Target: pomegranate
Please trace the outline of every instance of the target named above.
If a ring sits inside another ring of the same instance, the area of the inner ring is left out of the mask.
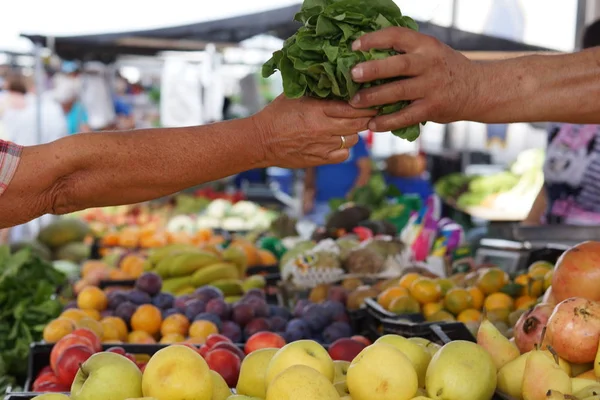
[[[554,309],[553,305],[545,303],[540,303],[523,314],[520,317],[514,327],[514,335],[515,343],[521,353],[525,353],[534,349],[536,345],[541,345],[542,335],[543,332],[548,320]]]
[[[557,304],[556,300],[553,294],[552,287],[551,285],[546,291],[543,296],[541,302],[543,303],[550,304],[554,306]]]
[[[560,357],[572,363],[580,364],[594,361],[597,353],[600,336],[600,303],[582,298],[569,298],[556,306],[547,323],[543,347],[551,346]]]
[[[600,242],[588,241],[577,245],[566,251],[558,260],[555,268],[552,281],[553,293],[555,300],[559,303],[569,298],[576,297],[580,297],[594,301],[600,301],[600,292],[598,288],[600,285]]]

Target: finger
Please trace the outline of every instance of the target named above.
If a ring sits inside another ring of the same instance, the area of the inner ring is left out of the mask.
[[[371,116],[366,118],[344,119],[346,118],[334,119],[327,122],[331,124],[331,128],[326,130],[326,133],[333,136],[344,136],[353,135],[359,132],[366,130],[369,123],[376,114],[376,113]]]
[[[326,115],[333,118],[358,118],[371,117],[377,114],[376,110],[360,109],[353,107],[346,102],[340,101],[325,101],[324,104],[323,110]]]
[[[392,49],[401,52],[413,52],[419,45],[421,40],[426,36],[408,28],[398,27],[390,27],[374,32],[365,34],[355,41],[352,47],[354,51],[368,51],[372,49]]]
[[[379,79],[385,79],[403,76],[413,76],[418,75],[425,70],[426,59],[420,55],[416,54],[403,54],[390,57],[380,60],[369,61],[359,64],[353,68],[352,73],[354,81],[359,82],[370,82]]]
[[[354,147],[357,144],[359,140],[359,135],[357,134],[352,135],[344,136],[345,140],[344,148],[348,148],[347,149]],[[340,140],[340,148],[341,146],[341,137],[338,137],[338,140]]]
[[[327,164],[336,164],[341,163],[345,161],[349,158],[350,153],[348,149],[339,149],[329,153],[328,157],[326,161]]]
[[[425,81],[418,78],[411,78],[396,81],[375,87],[365,89],[356,94],[351,103],[354,107],[364,108],[382,105],[393,104],[402,101],[410,101],[418,99],[422,97],[426,91],[424,87]]]
[[[429,109],[424,103],[416,102],[396,113],[388,115],[379,116],[373,119],[369,124],[369,129],[375,132],[382,132],[391,131],[421,123],[430,119],[429,116]]]
[[[358,142],[359,138],[358,134],[351,134],[353,135],[339,136],[332,136],[328,144],[326,154],[330,153],[330,152],[342,149],[349,149],[355,146]],[[341,137],[344,137],[345,141],[342,141]],[[341,147],[343,143],[343,148]]]

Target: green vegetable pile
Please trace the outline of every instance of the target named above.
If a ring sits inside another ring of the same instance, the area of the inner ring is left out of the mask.
[[[391,50],[352,51],[352,42],[366,33],[393,26],[406,27],[417,31],[418,27],[414,20],[403,15],[393,0],[305,0],[299,13],[295,16],[295,20],[304,24],[294,35],[285,41],[282,49],[274,53],[272,58],[263,66],[262,75],[267,78],[279,70],[282,76],[284,93],[288,98],[298,98],[306,95],[323,99],[335,99],[348,101],[361,89],[384,84],[401,78],[381,80],[364,84],[354,82],[351,75],[351,69],[360,62],[383,59],[398,53]],[[395,135],[410,141],[416,140],[420,133],[419,124],[393,131]],[[408,106],[409,102],[405,101],[387,105],[378,108],[381,115],[394,113]]]
[[[27,248],[11,255],[8,247],[0,247],[0,365],[7,375],[18,376],[23,376],[26,372],[27,361],[30,344],[41,340],[44,326],[59,315],[63,307],[55,295],[58,287],[67,283],[66,276],[54,269],[51,263],[44,261],[34,254]]]

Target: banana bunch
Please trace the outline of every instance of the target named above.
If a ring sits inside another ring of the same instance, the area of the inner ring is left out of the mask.
[[[252,277],[242,280],[245,274],[246,266],[245,260],[238,257],[228,257],[226,252],[219,254],[186,244],[174,244],[155,249],[150,253],[146,261],[145,270],[154,272],[163,278],[162,291],[179,296],[191,293],[196,289],[205,285],[209,285],[219,288],[226,297],[234,297],[243,295],[246,291],[252,288],[264,288],[265,284],[263,277]]]

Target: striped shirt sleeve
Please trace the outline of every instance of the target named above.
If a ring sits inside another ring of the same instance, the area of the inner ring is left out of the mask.
[[[0,195],[6,190],[15,173],[19,163],[22,150],[22,146],[13,143],[0,140]]]

